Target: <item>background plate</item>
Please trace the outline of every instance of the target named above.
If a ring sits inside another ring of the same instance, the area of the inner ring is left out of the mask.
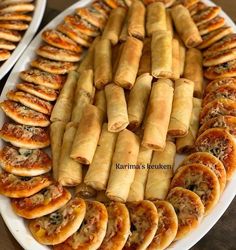
[[[223,214],[235,196],[236,192],[236,177],[234,174],[234,177],[227,185],[217,205],[209,215],[205,217],[198,228],[182,240],[172,243],[168,250],[182,250],[191,248],[195,244],[210,230]],[[28,229],[27,224],[26,226],[27,221],[19,217],[12,211],[9,200],[9,199],[0,195],[0,212],[7,226],[13,235],[25,250],[49,250],[50,248],[42,245],[35,241]],[[35,50],[41,43],[41,31],[31,43],[13,69],[1,94],[0,101],[4,100],[7,92],[14,88],[15,84],[19,82],[18,76],[19,72],[28,68],[30,62],[35,56]],[[83,0],[77,3],[76,3],[64,11],[54,19],[43,29],[54,28],[63,20],[63,17],[73,12],[76,8],[85,6],[91,2],[91,0]],[[226,23],[233,28],[236,34],[236,28],[234,23],[222,10],[220,14],[226,19]],[[0,127],[2,126],[6,118],[3,112],[0,112]],[[183,160],[183,156],[177,155],[176,160],[176,167]],[[210,0],[201,0],[212,7],[214,5]],[[0,142],[0,147],[4,146],[2,139]]]

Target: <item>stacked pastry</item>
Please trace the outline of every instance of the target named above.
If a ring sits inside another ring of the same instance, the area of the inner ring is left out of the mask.
[[[34,0],[2,0],[0,3],[0,61],[4,61],[9,58],[16,47],[18,42],[22,39],[25,30],[27,30],[32,19],[31,12],[33,12],[35,7],[34,4]]]

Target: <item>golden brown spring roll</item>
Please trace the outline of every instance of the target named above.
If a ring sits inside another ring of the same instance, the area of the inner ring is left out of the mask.
[[[71,157],[77,161],[82,164],[87,164],[85,165],[91,164],[97,145],[101,130],[102,126],[102,111],[95,106],[90,104],[88,104],[84,109],[76,134],[74,139],[70,156]]]
[[[195,47],[201,43],[202,39],[197,27],[192,18],[190,14],[188,9],[182,5],[177,5],[171,9],[171,13],[174,24],[177,31],[184,43],[187,48],[190,48]]]
[[[122,52],[124,45],[124,43],[119,43],[121,44],[118,44],[114,46],[113,45],[112,54],[112,67],[113,75],[114,75],[117,69],[119,62]]]
[[[109,39],[113,45],[117,44],[118,42],[120,33],[125,19],[126,11],[124,8],[119,7],[112,10],[108,20],[105,28],[103,32],[102,37],[104,39]]]
[[[98,143],[92,162],[89,167],[86,175],[84,180],[85,184],[97,190],[105,190],[106,188],[109,176],[112,158],[114,151],[118,133],[113,133],[108,131],[108,124],[104,122],[102,130]]]
[[[139,39],[143,40],[145,36],[145,14],[146,10],[145,7],[141,1],[137,0],[136,0],[134,1],[133,1],[129,9],[129,13],[128,28],[128,33],[129,35]]]
[[[128,104],[128,109],[129,125],[129,129],[133,131],[137,129],[141,124],[143,120],[148,102],[149,96],[151,91],[152,79],[153,77],[148,73],[141,75],[138,77],[134,86],[131,90],[129,95]]]
[[[119,41],[121,42],[125,42],[128,36],[128,25],[129,15],[129,11],[128,14],[126,16],[121,32],[119,37]]]
[[[70,156],[72,145],[77,129],[77,124],[73,122],[69,122],[66,126],[60,153],[60,157],[58,169],[58,181],[64,186],[75,186],[81,183],[82,181],[82,168],[81,164],[73,160]]]
[[[131,89],[133,87],[137,74],[139,66],[140,59],[142,54],[143,42],[133,37],[128,37],[125,43],[124,44],[117,69],[115,75],[114,79],[115,83],[122,87],[127,89]]]
[[[166,142],[166,146],[163,152],[154,152],[153,155],[151,163],[149,168],[148,173],[147,181],[145,191],[145,199],[151,200],[155,200],[159,199],[161,200],[165,199],[166,196],[168,192],[172,176],[173,176],[173,169],[175,160],[176,148],[175,144],[173,142],[167,141]]]
[[[170,32],[172,37],[174,36],[174,32],[173,23],[170,11],[168,8],[166,11],[166,30]]]
[[[81,72],[78,80],[74,97],[74,101],[71,119],[71,121],[78,123],[81,119],[82,115],[84,109],[87,104],[91,103],[92,98],[93,94],[93,71],[91,70],[86,70],[82,72]]]
[[[146,119],[144,127],[144,134],[142,142],[142,145],[147,148],[154,150],[164,150],[166,142],[166,138],[170,119],[172,105],[173,95],[174,90],[172,81],[168,79],[159,79],[153,86],[151,92],[149,100]]]
[[[184,78],[188,79],[194,82],[194,97],[201,98],[203,93],[203,77],[202,54],[200,50],[193,48],[187,50],[186,55],[184,73]]]
[[[148,172],[148,164],[150,164],[152,156],[152,153],[153,151],[149,149],[147,149],[141,146],[139,151],[137,163],[137,167],[135,171],[135,175],[133,183],[131,185],[128,196],[127,201],[131,202],[135,201],[139,201],[144,200],[144,196],[146,183]]]
[[[116,144],[114,154],[112,159],[112,163],[106,194],[109,199],[122,202],[126,202],[129,193],[130,187],[134,179],[135,173],[135,165],[137,164],[137,160],[139,149],[139,138],[133,133],[126,129],[119,133]]]
[[[100,39],[100,36],[99,36],[95,38],[93,42],[85,56],[81,62],[77,70],[79,73],[84,71],[85,70],[94,69],[94,51],[95,47]]]
[[[137,74],[138,76],[143,74],[146,73],[150,73],[151,75],[151,40],[150,38],[146,38],[144,41],[143,47],[142,54],[139,65],[138,73]]]
[[[183,137],[177,138],[176,143],[177,152],[180,153],[188,153],[192,152],[194,148],[194,144],[197,136],[199,125],[199,117],[201,109],[202,101],[202,100],[197,98],[193,98],[193,108],[191,116],[190,125],[189,130],[187,135]]]
[[[151,46],[151,53],[152,71],[152,75],[156,78],[168,78],[172,76],[172,37],[170,32],[168,31],[158,31],[153,33],[152,37]]]
[[[70,71],[69,73],[66,81],[55,104],[51,114],[50,120],[53,122],[58,121],[69,122],[71,118],[72,107],[73,103],[73,98],[78,78],[78,73],[74,71]]]
[[[180,76],[183,76],[184,72],[185,63],[186,49],[181,39],[179,37],[179,39],[177,38],[179,42],[179,58],[180,56],[179,64]]]
[[[126,103],[124,89],[120,87],[115,84],[110,84],[105,87],[105,92],[107,104],[107,108],[108,126],[108,131],[113,132],[118,132],[122,130],[128,126],[129,122],[127,109],[127,105]]]
[[[56,121],[50,124],[50,134],[51,148],[52,158],[53,174],[53,178],[56,180],[58,180],[58,174],[59,162],[61,150],[62,143],[65,129],[66,125],[66,123],[62,121]]]
[[[171,79],[174,79],[175,80],[180,78],[180,54],[179,41],[177,39],[173,38],[172,43],[172,75]]]
[[[95,48],[94,65],[94,79],[95,85],[97,89],[102,89],[104,86],[112,81],[112,59],[111,48],[111,44],[110,40],[106,39],[101,39],[97,44]]]
[[[96,91],[94,101],[94,105],[102,111],[103,115],[103,121],[107,120],[106,119],[106,114],[107,110],[106,101],[105,90],[103,89],[104,90],[100,90]]]
[[[175,81],[175,86],[174,93],[173,104],[170,121],[168,130],[168,134],[171,136],[176,137],[180,137],[185,136],[188,132],[191,116],[193,104],[192,99],[193,99],[193,95],[194,83],[191,81],[187,79],[182,78]]]
[[[147,35],[150,36],[155,32],[158,31],[162,30],[166,31],[167,29],[166,12],[165,5],[161,2],[155,2],[147,6],[147,18],[146,25]]]

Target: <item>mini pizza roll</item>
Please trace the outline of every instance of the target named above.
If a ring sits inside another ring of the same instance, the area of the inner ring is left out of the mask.
[[[182,166],[175,174],[171,182],[171,188],[178,187],[182,187],[190,190],[197,194],[200,198],[205,208],[205,215],[209,214],[210,211],[214,208],[218,201],[220,196],[220,187],[218,179],[215,173],[208,167],[204,165],[197,163],[193,163],[188,165]]]
[[[120,86],[127,89],[131,89],[133,87],[137,74],[139,66],[140,59],[142,54],[143,43],[139,40],[133,37],[128,37],[125,43],[120,57],[119,62],[114,78],[115,83]]]
[[[167,201],[171,203],[174,208],[178,218],[178,229],[177,234],[175,239],[178,240],[183,238],[195,229],[196,229],[202,220],[204,213],[204,205],[203,205],[199,196],[193,192],[189,190],[180,187],[176,187],[176,188],[171,189],[167,197]],[[186,207],[188,207],[187,211],[186,212]]]
[[[205,97],[209,92],[213,92],[214,91],[219,87],[223,85],[225,86],[228,85],[235,85],[236,87],[236,79],[234,78],[221,78],[214,80],[208,83],[205,89]]]
[[[198,136],[200,135],[208,129],[211,128],[222,128],[226,129],[229,133],[235,137],[236,137],[236,118],[235,116],[225,115],[222,115],[215,117],[208,120],[204,123],[203,123],[198,132]]]
[[[98,0],[97,0],[93,2],[92,5],[93,9],[94,9],[98,12],[103,13],[101,14],[109,16],[111,9],[105,2],[105,1],[103,2],[102,0],[102,2]]]
[[[106,39],[101,39],[98,43],[95,48],[94,65],[94,82],[97,89],[100,89],[112,81],[112,57],[111,44],[110,40]]]
[[[109,176],[112,158],[114,151],[118,133],[113,133],[108,131],[108,127],[107,123],[104,123],[102,129],[102,130],[94,156],[92,161],[87,172],[84,180],[85,184],[97,190],[105,190],[106,188]]]
[[[158,228],[156,233],[151,243],[148,247],[147,250],[157,250],[166,249],[171,243],[174,240],[177,233],[178,227],[178,220],[177,216],[173,207],[169,202],[165,201],[155,201],[154,204],[156,206],[159,217],[158,222]]]
[[[147,36],[151,36],[154,32],[162,30],[167,30],[167,22],[165,5],[161,2],[155,2],[147,6],[147,19],[146,24]]]
[[[128,34],[133,37],[143,40],[145,36],[145,13],[146,11],[144,6],[142,2],[140,1],[133,1],[129,9],[128,29]]]
[[[176,147],[174,143],[169,141],[166,141],[166,145],[164,151],[162,152],[154,152],[153,155],[150,167],[149,166],[147,181],[145,191],[145,199],[153,200],[160,199],[165,199],[169,189],[170,185],[171,179],[173,175],[174,162],[175,162]]]
[[[173,22],[171,15],[170,9],[166,9],[166,30],[170,32],[173,38],[174,35],[174,31]]]
[[[107,231],[104,239],[100,247],[99,248],[100,250],[121,249],[123,248],[128,237],[130,233],[130,223],[129,212],[125,204],[123,204],[119,202],[111,202],[105,207],[107,208],[108,216],[108,222]]]
[[[188,9],[191,15],[192,16],[196,14],[197,13],[198,13],[207,7],[208,6],[204,3],[200,1],[197,2],[189,7]]]
[[[151,74],[151,39],[149,38],[145,38],[144,41],[142,53],[139,64],[139,67],[137,75],[141,75],[145,73],[147,73]]]
[[[26,176],[36,176],[44,174],[50,171],[52,167],[52,162],[50,157],[43,151],[39,149],[33,149],[35,150],[21,148],[17,149],[15,147],[5,146],[0,151],[0,162],[2,169],[6,171],[15,175],[28,177]]]
[[[70,192],[64,188],[59,184],[53,184],[40,191],[40,192],[33,195],[29,197],[17,199],[12,199],[11,202],[11,206],[13,210],[17,215],[27,219],[33,219],[44,216],[50,213],[52,213],[59,209],[63,206],[70,200],[71,196]]]
[[[149,149],[147,149],[141,146],[139,152],[137,162],[137,167],[135,170],[135,176],[130,188],[129,193],[127,200],[129,202],[137,201],[141,201],[145,199],[144,198],[146,182],[148,174],[148,164],[150,164],[152,156],[153,151]]]
[[[191,164],[201,164],[206,166],[212,170],[214,172],[218,179],[220,187],[221,193],[222,193],[225,187],[226,183],[226,171],[221,161],[213,155],[207,152],[197,152],[192,154],[191,154],[185,158],[183,162],[182,162],[177,170],[177,171],[183,166]]]
[[[32,21],[32,17],[28,14],[25,14],[17,12],[8,12],[10,13],[1,14],[0,16],[0,20],[4,20],[19,21],[31,22]]]
[[[176,142],[177,152],[180,153],[186,153],[190,152],[194,150],[194,143],[197,137],[198,130],[199,126],[199,122],[200,114],[202,107],[202,100],[197,98],[193,98],[193,107],[191,115],[189,130],[187,135],[186,136],[177,138]]]
[[[22,3],[15,4],[11,4],[4,6],[3,5],[0,9],[0,13],[17,12],[22,12],[20,13],[28,12],[32,12],[35,8],[34,4],[21,2]]]
[[[236,146],[234,137],[226,130],[222,128],[212,128],[207,130],[198,137],[195,144],[196,150],[202,152],[208,152],[212,154],[220,160],[223,164],[226,170],[227,180],[231,179],[235,171],[236,167]]]
[[[0,39],[4,39],[11,42],[18,42],[20,41],[22,37],[19,32],[11,30],[6,29],[2,29],[1,27],[0,32]]]
[[[115,9],[119,7],[127,8],[126,1],[127,1],[129,0],[124,1],[126,0],[120,0],[122,1],[116,0],[104,0],[104,1],[110,8]]]
[[[45,148],[46,147],[50,145],[49,133],[48,132],[45,128],[35,127],[17,124],[5,122],[2,127],[0,131],[0,138],[4,140],[5,141],[9,142],[13,145],[20,148],[31,149]]]
[[[0,194],[11,198],[20,198],[29,197],[37,193],[41,190],[47,187],[52,184],[53,180],[49,176],[49,174],[47,174],[36,176],[31,177],[29,176],[18,176],[11,173],[8,173],[4,171],[1,171],[0,176]]]
[[[146,116],[146,120],[144,126],[144,133],[142,143],[144,147],[154,150],[164,150],[165,146],[168,127],[169,124],[172,105],[173,95],[173,84],[171,80],[167,79],[159,79],[158,82],[153,85],[150,96]]]
[[[167,78],[172,76],[172,37],[170,32],[168,31],[157,31],[152,34],[151,49],[151,57],[152,71],[152,75],[156,78]]]
[[[68,75],[67,79],[61,91],[59,97],[58,95],[57,101],[52,111],[50,119],[52,122],[59,121],[69,122],[71,118],[72,107],[73,103],[73,98],[76,85],[78,78],[78,73],[74,71],[71,71]]]
[[[113,45],[117,44],[118,42],[120,33],[125,19],[126,11],[124,8],[119,7],[117,8],[112,10],[108,20],[105,28],[102,35],[102,39],[109,39]]]
[[[86,200],[86,213],[84,218],[83,223],[80,228],[65,241],[58,245],[54,246],[54,250],[62,250],[67,248],[72,249],[88,249],[93,250],[98,249],[102,242],[105,236],[107,227],[108,217],[107,211],[105,206],[101,203],[96,201],[92,201]]]
[[[62,147],[63,138],[66,125],[66,123],[62,121],[56,121],[50,124],[50,134],[51,146],[52,158],[53,176],[55,180],[58,180],[58,172],[60,160],[61,151]]]
[[[201,35],[205,35],[224,26],[225,22],[225,18],[218,16],[216,16],[216,17],[209,21],[203,24],[199,25],[199,27],[198,28]]]
[[[164,3],[166,8],[167,8],[171,6],[172,6],[175,1],[176,0],[156,0],[156,2],[160,2]],[[154,2],[153,0],[143,0],[144,4],[148,6],[150,4]]]
[[[75,92],[74,95],[74,100],[71,117],[71,121],[76,122],[76,123],[80,122],[83,112],[84,108],[90,103],[92,102],[93,96],[93,71],[91,70],[84,70],[84,71],[80,73],[76,86]]]
[[[4,61],[8,59],[11,55],[10,51],[4,49],[0,49],[0,61]]]
[[[174,2],[174,6],[182,4],[180,5],[182,5],[188,9],[190,8],[198,2],[200,1],[198,0],[177,0]]]
[[[172,41],[172,74],[171,79],[179,79],[180,77],[180,47],[178,39],[173,38]]]
[[[5,21],[1,20],[0,21],[0,28],[6,29],[13,30],[23,31],[28,29],[29,25],[21,21],[3,20]]]
[[[200,124],[202,124],[209,120],[209,119],[217,117],[223,115],[227,115],[236,116],[236,102],[232,100],[228,99],[217,99],[209,103],[204,107],[203,108],[200,114]]]
[[[131,228],[131,232],[129,237],[123,249],[125,250],[134,249],[145,250],[151,242],[156,232],[158,224],[158,217],[157,210],[155,206],[152,202],[145,200],[144,201],[127,203],[128,211],[129,209],[131,225],[133,224],[134,228]]]
[[[152,79],[153,77],[148,73],[147,73],[140,75],[136,80],[136,82],[133,88],[131,89],[128,100],[128,112],[129,124],[128,128],[131,130],[135,130],[140,127],[141,124],[143,120],[148,102],[149,96],[151,91]]]
[[[199,33],[198,29],[196,25],[192,19],[189,12],[187,8],[182,5],[177,5],[171,9],[171,14],[177,31],[184,43],[187,48],[190,48],[195,47],[201,43],[202,39]]]
[[[79,72],[79,73],[84,71],[85,70],[94,69],[94,53],[95,47],[98,42],[100,39],[99,35],[98,37],[96,37],[91,45],[88,50],[85,56],[81,62],[78,68],[77,67],[77,72]]]
[[[102,127],[102,116],[101,112],[96,106],[89,104],[84,108],[84,110],[74,139],[70,156],[73,160],[74,159],[79,162],[79,163],[88,165],[91,164],[97,145]]]
[[[86,209],[86,205],[84,200],[76,197],[71,199],[67,204],[58,210],[48,215],[38,218],[34,219],[30,221],[29,226],[30,231],[35,239],[42,244],[47,245],[54,245],[59,244],[65,241],[69,237],[75,233],[80,227],[82,223],[85,216]]]
[[[203,93],[203,76],[202,55],[200,50],[193,48],[191,48],[186,51],[185,65],[184,72],[183,76],[187,79],[188,79],[194,82],[194,96],[198,98],[201,98]]]
[[[136,165],[137,161],[139,149],[139,138],[133,133],[126,129],[119,133],[117,140],[115,149],[112,160],[112,164],[109,178],[108,185],[106,190],[106,194],[109,199],[116,201],[124,202],[127,200],[130,188],[131,185],[134,179],[135,173],[135,168],[132,168],[132,165]],[[120,187],[120,183],[122,183],[122,190]]]
[[[194,84],[192,81],[182,78],[183,79],[176,80],[175,83],[175,87],[173,101],[173,106],[171,114],[170,121],[168,129],[168,133],[170,136],[179,137],[184,136],[188,133],[188,129],[189,129],[192,110],[193,104],[193,96]]]
[[[16,47],[16,45],[12,42],[2,39],[0,39],[0,49],[7,50],[14,50]]]
[[[81,183],[82,181],[82,165],[70,158],[70,156],[72,145],[77,129],[77,124],[73,122],[68,122],[70,123],[67,123],[63,137],[60,153],[59,161],[58,165],[58,175],[57,179],[59,183],[60,183],[64,186],[75,186]]]
[[[114,84],[110,84],[105,87],[105,91],[107,104],[107,108],[108,126],[108,131],[113,132],[118,132],[122,130],[128,126],[129,122],[127,109],[127,105],[126,103],[124,89]]]

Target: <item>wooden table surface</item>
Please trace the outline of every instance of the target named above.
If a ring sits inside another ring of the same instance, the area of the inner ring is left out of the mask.
[[[236,250],[236,239],[235,235],[236,229],[236,200],[235,198],[225,213],[221,218],[205,237],[204,237],[190,250],[208,250],[212,249],[217,250]],[[60,11],[64,9],[77,1],[73,0],[48,0],[46,9],[42,23],[41,28],[57,15]],[[0,215],[0,250],[24,250],[16,241],[8,230]],[[236,22],[236,0],[214,0],[215,3],[221,6],[224,11]],[[2,82],[6,81],[7,77],[6,75]],[[38,250],[36,249],[28,249],[31,250]]]

